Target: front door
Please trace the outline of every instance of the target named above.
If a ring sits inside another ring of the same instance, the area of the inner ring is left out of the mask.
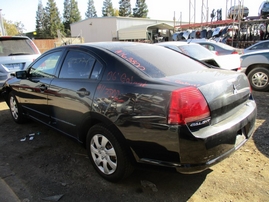
[[[57,64],[62,53],[61,51],[57,51],[49,54],[45,55],[35,63],[32,66],[30,70],[28,79],[24,79],[20,81],[20,85],[18,92],[22,106],[27,112],[29,116],[39,121],[43,122],[47,124],[50,122],[50,115],[48,109],[48,89],[52,80],[53,80],[55,72],[56,72]]]
[[[48,99],[48,103],[51,113],[51,117],[53,120],[52,126],[64,133],[71,136],[76,137],[79,132],[78,129],[83,120],[88,116],[90,111],[91,111],[94,93],[100,80],[99,76],[102,69],[102,65],[97,59],[87,52],[72,49],[68,51],[64,61],[58,78],[53,79],[49,89],[51,93],[49,94]]]

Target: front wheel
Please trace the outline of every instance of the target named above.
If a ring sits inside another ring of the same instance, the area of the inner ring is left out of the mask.
[[[9,106],[10,110],[13,120],[17,123],[21,123],[25,122],[26,118],[25,116],[24,118],[20,105],[17,100],[13,93],[10,93],[9,96]]]
[[[132,173],[133,169],[129,158],[125,149],[116,138],[113,133],[108,130],[104,125],[100,124],[96,124],[88,131],[87,138],[87,143],[86,141],[87,147],[88,155],[96,171],[105,179],[109,181],[115,182],[120,180],[126,177]]]
[[[260,91],[268,91],[269,89],[269,70],[267,68],[263,67],[259,67],[255,68],[249,72],[248,77],[250,84],[253,90]]]

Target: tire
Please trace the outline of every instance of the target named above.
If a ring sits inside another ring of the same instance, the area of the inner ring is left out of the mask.
[[[87,138],[86,142],[88,155],[96,171],[105,179],[112,182],[116,182],[121,180],[129,176],[133,172],[133,167],[125,149],[120,143],[112,132],[109,131],[104,125],[100,124],[96,124],[88,131]]]
[[[9,106],[11,114],[12,117],[15,122],[20,124],[25,122],[26,121],[26,117],[24,116],[23,115],[20,104],[19,103],[13,93],[10,93],[9,96]]]
[[[267,68],[263,67],[259,67],[255,68],[249,72],[248,77],[250,84],[253,90],[260,91],[268,91],[269,89],[269,70]]]

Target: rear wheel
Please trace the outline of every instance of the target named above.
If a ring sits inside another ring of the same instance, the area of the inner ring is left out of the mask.
[[[21,123],[25,122],[25,118],[22,113],[22,111],[20,105],[17,100],[13,93],[10,93],[9,96],[9,106],[10,110],[13,120],[17,123]]]
[[[269,89],[269,70],[267,68],[263,67],[259,67],[255,68],[249,72],[248,77],[250,84],[253,90],[260,91],[268,91]]]
[[[126,177],[131,174],[133,170],[133,166],[132,166],[124,147],[122,146],[112,132],[109,131],[105,126],[101,124],[97,124],[92,127],[89,131],[87,135],[87,149],[89,157],[96,171],[104,178],[109,181],[115,182],[120,180]]]

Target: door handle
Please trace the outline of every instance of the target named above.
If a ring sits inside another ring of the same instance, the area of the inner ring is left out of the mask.
[[[90,92],[85,89],[81,89],[75,92],[77,93],[77,94],[81,96],[86,96],[90,95]]]

